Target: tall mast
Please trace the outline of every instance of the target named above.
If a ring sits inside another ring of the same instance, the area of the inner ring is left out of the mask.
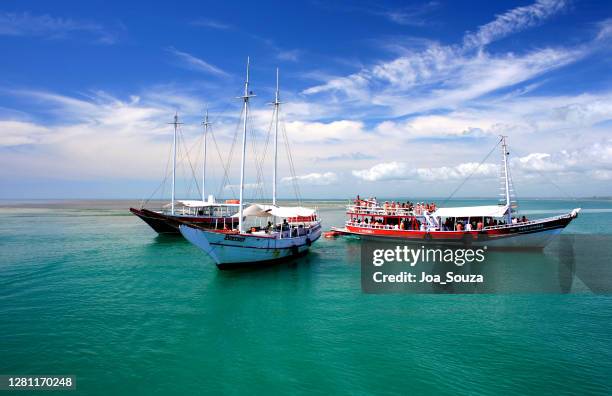
[[[175,203],[176,169],[176,165],[177,143],[177,133],[178,125],[183,124],[178,122],[178,115],[179,114],[175,113],[174,122],[170,124],[174,125],[173,148],[173,152],[172,175],[172,187],[171,214],[174,215],[175,213]]]
[[[242,151],[241,165],[240,182],[239,207],[239,232],[244,232],[243,217],[243,207],[244,185],[245,167],[246,145],[247,130],[248,108],[249,97],[253,96],[249,91],[249,69],[250,59],[248,56],[247,58],[246,77],[244,90],[244,94],[242,98],[244,102],[244,119],[243,128]]]
[[[206,201],[205,188],[206,169],[207,149],[207,142],[208,128],[211,123],[209,122],[208,107],[206,110],[205,119],[203,123],[204,128],[203,147],[203,158],[202,181],[202,201]]]
[[[506,136],[502,135],[501,134],[502,151],[503,157],[504,175],[505,189],[505,193],[506,205],[508,209],[507,216],[507,222],[510,223],[512,218],[512,213],[510,197],[509,177],[508,168],[508,164],[507,160],[509,153],[507,147],[506,140]]]
[[[274,157],[273,180],[272,192],[273,198],[273,205],[276,205],[277,195],[277,166],[278,144],[278,135],[279,113],[279,108],[280,104],[279,97],[279,70],[277,67],[276,72],[276,86],[274,108],[275,106],[275,124],[274,147]]]

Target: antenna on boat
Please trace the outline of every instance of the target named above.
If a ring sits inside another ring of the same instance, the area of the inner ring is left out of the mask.
[[[176,173],[176,165],[177,143],[177,133],[178,125],[182,125],[183,123],[178,122],[178,114],[179,113],[175,112],[174,121],[168,124],[174,125],[173,148],[173,156],[172,185],[172,189],[171,212],[173,216],[175,213],[175,195]]]
[[[273,198],[273,205],[276,205],[277,195],[277,167],[278,145],[278,136],[279,114],[279,110],[281,102],[279,100],[279,68],[276,68],[276,83],[275,100],[273,104],[275,108],[275,123],[274,146],[274,157],[273,180],[272,192]]]
[[[205,114],[205,118],[202,124],[204,126],[203,147],[203,158],[202,181],[202,202],[206,201],[205,190],[206,167],[207,151],[207,141],[208,129],[211,124],[209,121],[208,108],[207,106]]]
[[[504,173],[505,193],[505,197],[507,209],[507,221],[509,225],[512,220],[512,212],[510,196],[510,185],[508,167],[508,163],[507,159],[509,155],[506,140],[507,136],[500,135],[501,139],[501,143],[503,159]]]
[[[248,112],[248,104],[250,97],[255,96],[249,90],[249,72],[250,58],[247,56],[246,77],[243,97],[238,97],[244,100],[244,119],[243,128],[242,151],[241,165],[240,182],[239,205],[239,232],[244,232],[243,217],[243,206],[244,184],[245,163],[246,149],[247,126]]]

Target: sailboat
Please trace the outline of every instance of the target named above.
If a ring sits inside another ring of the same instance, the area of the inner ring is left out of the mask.
[[[495,205],[456,207],[438,207],[434,204],[398,204],[394,202],[381,204],[375,199],[357,199],[347,209],[348,218],[343,228],[334,228],[325,236],[352,235],[367,239],[451,245],[486,246],[501,248],[523,248],[540,249],[544,247],[580,214],[581,208],[575,208],[569,212],[556,216],[530,220],[525,217],[514,216],[516,205],[511,196],[512,185],[508,165],[508,148],[505,136],[501,136],[497,144],[501,146],[503,172],[501,176],[502,203]]]
[[[150,226],[153,230],[161,234],[179,234],[179,224],[185,223],[196,224],[201,227],[215,229],[233,229],[238,222],[234,215],[240,206],[238,200],[228,200],[217,203],[213,195],[206,196],[205,190],[206,172],[207,138],[210,124],[207,109],[203,124],[204,128],[203,147],[202,185],[201,200],[176,200],[177,138],[178,127],[183,124],[179,121],[178,114],[175,114],[174,119],[170,124],[174,126],[172,168],[172,183],[171,202],[158,210],[146,209],[143,204],[138,208],[130,208],[130,212],[137,216]]]
[[[312,244],[320,237],[322,232],[321,223],[316,209],[299,206],[294,207],[280,206],[277,203],[278,133],[280,103],[279,92],[279,77],[277,68],[276,79],[276,91],[274,105],[274,159],[272,197],[272,205],[254,204],[247,207],[239,206],[238,221],[238,228],[231,230],[207,230],[195,224],[181,224],[179,230],[187,240],[207,253],[220,269],[271,262],[298,256],[307,252]],[[242,97],[244,114],[240,182],[240,201],[242,204],[244,195],[247,127],[249,100],[253,96],[249,89],[249,59],[247,58],[246,78]],[[268,225],[264,227],[255,225],[246,229],[246,220],[256,220],[268,220]]]

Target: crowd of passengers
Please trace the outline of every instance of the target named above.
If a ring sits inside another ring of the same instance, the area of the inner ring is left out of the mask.
[[[380,205],[376,197],[363,199],[358,194],[354,202],[355,206],[362,208],[370,208],[383,209],[385,213],[390,215],[395,214],[398,212],[411,212],[418,215],[422,215],[424,213],[433,213],[436,209],[436,204],[423,202],[414,203],[410,201],[402,202],[396,201],[385,201],[383,205]],[[355,210],[359,212],[359,209]]]
[[[415,218],[395,219],[391,218],[384,222],[380,219],[367,217],[362,218],[359,216],[352,218],[352,222],[356,224],[362,224],[366,226],[371,226],[389,229],[404,230],[415,230],[426,231],[427,228],[425,224]],[[474,220],[466,218],[448,218],[441,226],[441,231],[466,231],[481,230],[486,227],[494,227],[507,225],[506,221],[494,219],[490,217],[485,217]],[[529,221],[524,215],[520,218],[512,217],[512,224],[524,223]]]
[[[308,232],[302,224],[297,225],[293,225],[289,224],[285,218],[282,223],[274,225],[272,222],[268,221],[267,225],[263,227],[257,226],[249,227],[251,228],[245,232],[248,233],[253,233],[263,231],[270,234],[276,232],[282,232],[283,237],[294,237],[306,235]]]

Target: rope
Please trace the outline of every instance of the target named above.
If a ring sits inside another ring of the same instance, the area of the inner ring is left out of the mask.
[[[501,142],[501,138],[497,143],[486,156],[478,165],[460,184],[451,194],[440,206],[444,206],[457,192],[475,173],[487,160],[493,152],[499,145]]]
[[[230,178],[229,174],[229,170],[232,162],[233,154],[238,138],[238,132],[240,124],[240,121],[244,112],[244,108],[243,108],[240,115],[238,122],[236,126],[232,142],[228,156],[226,161],[224,161],[221,155],[221,152],[217,143],[216,139],[213,133],[213,141],[220,161],[224,169],[224,177],[220,186],[218,195],[221,196],[223,191],[225,187],[229,185],[231,192],[235,198],[236,194],[233,188],[229,183]]]
[[[289,141],[286,130],[285,122],[283,117],[281,124],[282,124],[282,129],[289,165],[292,183],[298,204],[302,205],[301,204],[302,200],[301,194],[297,180],[293,158],[291,152]]]
[[[199,195],[201,196],[201,191],[198,184],[193,165],[190,159],[189,152],[186,147],[185,142],[184,135],[180,126],[179,129],[179,138],[185,151],[185,156],[190,167],[192,174],[192,178],[188,187],[187,196],[190,196],[192,184],[195,180],[195,185]],[[194,147],[199,145],[199,140],[195,140]]]
[[[576,197],[571,195],[568,193],[555,183],[547,176],[543,173],[537,169],[532,169],[536,172],[543,178],[552,185],[567,198],[573,201],[577,201]],[[517,154],[521,156],[526,156],[517,150],[513,149]]]

